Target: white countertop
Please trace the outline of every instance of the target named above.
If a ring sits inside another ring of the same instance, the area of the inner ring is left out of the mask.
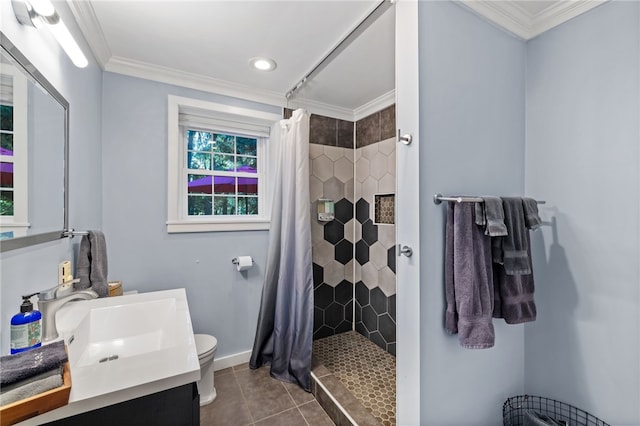
[[[170,290],[96,299],[88,301],[69,302],[56,313],[56,320],[58,332],[68,345],[72,386],[68,405],[22,422],[18,425],[37,425],[89,411],[197,381],[200,379],[200,369],[185,289]],[[117,360],[105,362],[94,361],[88,355],[103,356],[97,353],[102,349],[112,352],[116,351],[120,355]],[[153,333],[137,334],[135,330],[153,327]],[[104,341],[90,343],[88,336],[94,337],[99,334]],[[113,339],[114,333],[122,333],[124,338]]]

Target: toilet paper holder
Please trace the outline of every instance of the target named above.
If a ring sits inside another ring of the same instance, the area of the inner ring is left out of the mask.
[[[232,261],[233,264],[236,265],[239,263],[238,258],[233,258]],[[255,262],[252,258],[252,264],[255,264]]]

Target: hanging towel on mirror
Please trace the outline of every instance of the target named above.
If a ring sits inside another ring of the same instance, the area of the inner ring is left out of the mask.
[[[446,237],[445,244],[445,295],[446,299],[445,330],[452,334],[459,334],[460,345],[469,349],[493,348],[495,337],[492,320],[493,306],[493,285],[490,238],[484,234],[483,229],[474,223],[474,206],[470,203],[449,203],[447,207]]]
[[[104,234],[99,231],[88,231],[87,235],[83,236],[80,246],[77,262],[77,277],[80,281],[76,284],[75,288],[79,290],[91,288],[98,293],[99,297],[108,297],[108,282],[107,278],[108,268],[106,242]]]

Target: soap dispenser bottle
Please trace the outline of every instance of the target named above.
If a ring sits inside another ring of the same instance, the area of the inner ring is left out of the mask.
[[[29,299],[36,294],[22,296],[23,301],[20,307],[20,312],[12,317],[11,322],[11,333],[10,353],[13,354],[29,350],[41,346],[41,322],[42,316],[40,312],[33,309],[33,305]]]

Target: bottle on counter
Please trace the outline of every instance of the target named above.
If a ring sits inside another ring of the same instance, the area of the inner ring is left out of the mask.
[[[11,322],[11,333],[10,353],[14,354],[36,348],[41,346],[41,326],[42,316],[40,312],[33,309],[33,305],[29,299],[36,294],[22,296],[23,301],[20,307],[20,312],[12,317]]]

